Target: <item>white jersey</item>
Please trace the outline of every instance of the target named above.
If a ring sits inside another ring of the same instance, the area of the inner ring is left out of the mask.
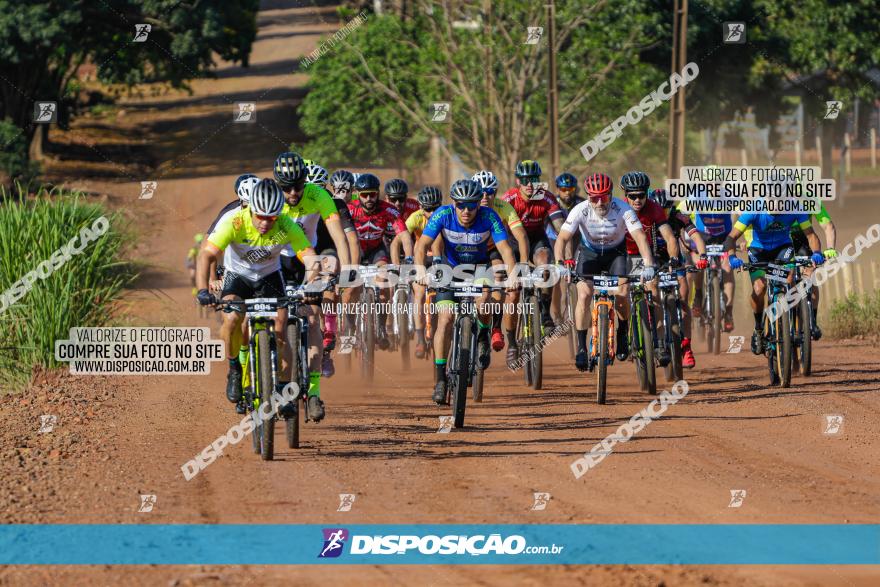
[[[588,200],[578,204],[572,209],[561,229],[571,233],[579,231],[584,242],[587,246],[595,250],[619,247],[625,238],[628,231],[631,235],[634,231],[642,229],[642,225],[635,211],[625,202],[613,197],[608,207],[607,213],[603,216],[598,215]]]

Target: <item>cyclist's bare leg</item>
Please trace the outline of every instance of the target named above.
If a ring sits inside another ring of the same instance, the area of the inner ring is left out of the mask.
[[[682,314],[684,337],[689,339],[691,336],[691,313],[687,303],[689,292],[689,285],[686,276],[679,276],[678,278],[680,299],[683,300],[682,309]]]
[[[220,329],[220,336],[224,343],[227,350],[227,359],[234,359],[238,357],[239,348],[242,343],[242,329],[241,325],[244,320],[244,313],[234,312],[223,312],[223,322]],[[233,295],[228,295],[223,297],[223,301],[241,301],[240,297]]]
[[[732,310],[735,291],[735,276],[730,266],[729,259],[722,259],[722,284],[723,290],[726,300],[725,315],[732,319]]]
[[[540,288],[539,300],[541,307],[541,315],[543,316],[545,312],[550,316],[553,316],[552,303],[552,292],[553,288],[550,287]],[[544,265],[549,265],[550,259],[550,250],[547,248],[539,248],[534,252],[533,261],[536,267]],[[548,276],[545,270],[542,277],[546,280]]]

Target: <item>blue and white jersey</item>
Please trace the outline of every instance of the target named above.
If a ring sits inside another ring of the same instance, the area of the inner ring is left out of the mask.
[[[422,234],[435,239],[439,236],[443,239],[445,256],[449,265],[453,267],[462,264],[480,264],[489,262],[488,245],[490,239],[496,243],[507,240],[507,232],[498,214],[490,208],[481,206],[473,223],[468,227],[462,226],[458,219],[453,205],[446,205],[437,209],[431,216]]]

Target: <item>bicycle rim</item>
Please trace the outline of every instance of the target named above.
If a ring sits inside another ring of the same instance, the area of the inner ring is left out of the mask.
[[[642,354],[643,366],[645,370],[646,388],[649,394],[656,395],[656,376],[653,337],[648,314],[650,310],[645,300],[640,304],[641,308],[639,315],[640,333],[642,341]]]
[[[597,404],[606,404],[607,364],[608,346],[609,324],[608,306],[603,304],[599,307],[598,314],[598,330],[599,334],[598,353],[597,396]]]
[[[799,327],[801,339],[800,358],[800,371],[803,376],[811,376],[812,337],[811,339],[812,321],[812,314],[810,305],[806,300],[801,300],[799,307]]]
[[[532,388],[539,391],[542,387],[543,368],[542,361],[540,308],[538,304],[539,296],[533,296],[531,307],[531,321],[530,340],[532,353],[530,359],[532,366]]]
[[[269,335],[266,330],[261,330],[256,334],[259,364],[259,371],[257,375],[260,383],[260,395],[261,411],[263,419],[261,425],[261,454],[262,460],[274,460],[274,429],[275,417],[272,413],[272,404],[273,380],[272,376],[273,366],[271,362]],[[269,408],[262,407],[265,403]],[[272,415],[266,416],[267,412]]]
[[[452,401],[453,407],[454,427],[459,428],[463,427],[467,398],[467,389],[470,372],[469,358],[470,354],[472,320],[469,316],[465,316],[460,319],[459,332],[459,343],[458,348],[455,352],[457,359],[452,375],[455,380],[455,387]]]

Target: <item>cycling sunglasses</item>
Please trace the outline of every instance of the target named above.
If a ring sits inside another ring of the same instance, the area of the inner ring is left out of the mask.
[[[641,200],[647,198],[647,192],[627,192],[626,197],[631,200]]]
[[[589,195],[589,199],[591,203],[603,203],[608,202],[611,198],[611,194],[604,194],[600,195]]]
[[[522,185],[538,183],[540,182],[540,176],[525,176],[518,179]]]
[[[273,221],[277,220],[278,216],[272,215],[264,215],[254,214],[254,215],[258,220],[263,221]]]
[[[422,206],[421,208],[424,212],[429,213],[431,213],[436,210],[439,206],[428,207]]]
[[[481,192],[485,195],[495,196],[497,193],[497,189],[493,188],[484,188]]]
[[[474,211],[480,206],[480,202],[456,202],[455,205],[457,209],[462,210]]]
[[[375,197],[378,198],[380,192],[376,191],[360,191],[362,192],[357,192],[359,197],[362,198],[371,198]]]
[[[404,203],[407,198],[406,196],[398,197],[394,197],[388,196],[388,200],[391,202],[398,203]]]

